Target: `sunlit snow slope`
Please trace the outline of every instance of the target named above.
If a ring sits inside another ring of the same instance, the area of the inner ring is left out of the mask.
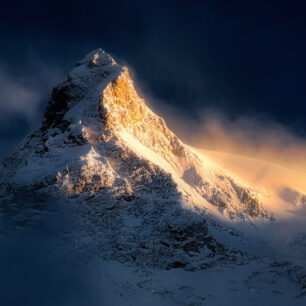
[[[261,191],[266,208],[272,211],[280,217],[285,218],[295,217],[306,208],[306,173],[274,164],[249,157],[222,152],[207,150],[200,150],[194,149],[204,160],[209,159],[220,166],[231,176],[240,179],[256,189]]]

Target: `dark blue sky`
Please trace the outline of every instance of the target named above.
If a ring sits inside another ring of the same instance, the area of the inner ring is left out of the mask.
[[[73,67],[74,63],[92,49],[100,47],[112,54],[115,58],[130,67],[143,93],[175,108],[196,121],[200,110],[211,109],[222,112],[231,119],[247,115],[261,118],[282,124],[302,137],[306,136],[306,38],[306,5],[301,1],[158,1],[89,1],[32,1],[16,1],[2,2],[0,14],[0,133],[1,157],[9,151],[28,133],[40,124],[42,114],[52,87]]]

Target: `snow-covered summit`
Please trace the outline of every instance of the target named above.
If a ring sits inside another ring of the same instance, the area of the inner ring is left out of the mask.
[[[99,49],[96,49],[87,54],[84,58],[77,63],[76,66],[79,66],[85,64],[89,66],[103,66],[111,64],[116,64],[115,60],[107,53],[103,50],[101,48],[97,48]]]
[[[287,274],[305,290],[305,273],[297,266],[293,269],[286,264],[255,259],[261,250],[267,248],[263,253],[269,251],[268,243],[264,246],[258,236],[256,224],[275,225],[273,213],[279,212],[279,202],[283,198],[282,212],[296,205],[303,206],[306,198],[302,194],[306,187],[304,176],[246,158],[196,150],[183,143],[167,126],[164,120],[151,111],[146,102],[136,91],[127,67],[120,66],[104,50],[98,49],[91,52],[75,66],[64,81],[53,89],[41,127],[25,139],[18,149],[6,158],[0,168],[0,215],[10,227],[9,233],[36,228],[54,213],[68,214],[75,220],[57,232],[62,244],[71,246],[69,264],[80,259],[92,264],[97,258],[140,266],[144,271],[151,267],[166,269],[183,268],[190,271],[210,268],[224,277],[224,271],[249,266],[255,270],[261,264],[263,272],[278,269],[275,274]],[[264,274],[256,270],[244,282],[242,287],[253,291],[254,282],[262,283]],[[304,251],[301,247],[305,234],[289,241],[288,245],[299,258]],[[294,184],[288,184],[288,175],[297,178]],[[146,280],[142,283],[137,283],[137,287],[148,286]],[[56,215],[56,226],[63,221]],[[258,184],[263,172],[266,180]],[[268,279],[267,284],[276,282],[272,273],[273,280]],[[282,255],[286,258],[288,254],[286,249]],[[214,286],[220,291],[217,281]],[[267,205],[269,201],[274,205]]]
[[[185,144],[166,126],[165,121],[150,110],[144,99],[139,96],[135,89],[127,68],[119,65],[105,52],[99,49],[88,54],[68,75],[66,80],[54,88],[47,106],[41,128],[25,139],[20,148],[5,159],[1,171],[1,183],[0,192],[9,203],[18,194],[34,194],[46,199],[50,196],[71,201],[82,210],[80,217],[87,225],[88,219],[99,227],[96,231],[104,234],[106,248],[102,255],[107,258],[116,258],[125,261],[135,260],[163,267],[193,266],[206,265],[208,258],[218,258],[226,253],[229,259],[240,255],[209,235],[208,223],[215,224],[214,218],[224,218],[228,220],[253,220],[257,218],[269,221],[274,217],[264,206],[261,200],[261,191],[228,174],[209,159],[199,155]],[[162,256],[147,252],[153,248]],[[223,232],[229,231],[220,225],[216,227]]]
[[[85,120],[89,118],[97,118],[99,115],[98,101],[89,98],[95,94],[95,98],[99,98],[107,84],[119,77],[122,71],[123,67],[117,64],[111,56],[101,49],[96,49],[85,56],[82,60],[77,63],[75,68],[69,72],[66,80],[53,89],[51,98],[47,106],[43,123],[43,128],[46,129],[60,125],[64,119],[67,124],[67,120],[71,121],[76,121]]]
[[[84,157],[94,151],[99,158],[93,157],[97,162],[96,167],[90,170],[86,180],[91,182],[93,175],[107,180],[102,169],[108,169],[107,173],[116,173],[119,165],[123,162],[129,165],[129,155],[132,154],[139,159],[149,162],[169,175],[180,192],[188,197],[193,206],[203,209],[219,208],[224,215],[236,219],[257,217],[272,218],[262,205],[260,192],[229,176],[208,159],[204,160],[180,141],[178,137],[168,129],[163,119],[152,112],[136,91],[127,67],[120,66],[103,49],[96,49],[84,57],[68,75],[66,80],[53,89],[51,97],[46,109],[42,127],[26,139],[22,147],[4,161],[4,172],[10,172],[10,177],[5,186],[42,184],[63,187],[62,180],[67,169],[76,169],[75,173],[69,175],[70,179],[66,182],[69,192],[79,194],[88,188],[79,188],[82,180],[80,175],[85,167],[90,168]],[[125,187],[131,195],[135,196],[135,188]],[[127,186],[132,178],[126,177]],[[117,173],[117,177],[123,178],[122,174]]]

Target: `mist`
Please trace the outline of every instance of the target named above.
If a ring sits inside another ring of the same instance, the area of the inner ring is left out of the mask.
[[[238,115],[234,116],[231,114],[213,109],[199,109],[192,117],[187,113],[183,113],[174,107],[155,99],[148,98],[154,111],[164,118],[169,127],[180,137],[183,142],[196,148],[210,150],[226,152],[250,157],[306,172],[306,139],[298,136],[296,132],[289,127],[285,126],[262,114]]]
[[[62,69],[57,65],[53,65],[45,60],[40,56],[35,53],[31,53],[24,61],[21,66],[16,68],[12,63],[6,63],[1,57],[0,60],[0,152],[0,159],[4,158],[7,154],[11,153],[26,135],[38,128],[41,122],[43,112],[49,98],[52,89],[57,83],[63,79],[64,74]]]
[[[269,196],[265,198],[264,205],[273,211],[279,216],[277,222],[254,222],[251,227],[243,222],[237,225],[256,237],[260,234],[267,242],[260,251],[276,258],[295,260],[304,260],[304,247],[298,250],[294,249],[284,252],[288,245],[295,245],[295,241],[305,236],[306,228],[305,224],[306,206],[304,201],[297,206],[297,197],[306,194],[306,140],[289,128],[275,121],[270,117],[255,113],[251,115],[233,115],[211,108],[207,109],[203,108],[198,110],[196,115],[191,116],[159,100],[149,97],[148,101],[153,110],[162,117],[173,132],[186,144],[196,148],[198,152],[208,156],[227,171],[236,175],[246,183],[253,187],[268,192]]]

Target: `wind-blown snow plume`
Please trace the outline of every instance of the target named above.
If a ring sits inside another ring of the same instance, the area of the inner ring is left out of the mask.
[[[266,118],[262,118],[256,115],[252,116],[237,117],[236,119],[231,119],[225,114],[217,111],[202,109],[198,111],[198,118],[190,118],[179,113],[174,109],[167,106],[163,105],[164,113],[169,124],[177,133],[180,137],[191,145],[195,147],[217,151],[222,151],[251,157],[282,165],[287,167],[306,172],[306,163],[305,159],[306,151],[306,141],[291,131],[280,124]],[[158,105],[162,104],[157,102]]]

